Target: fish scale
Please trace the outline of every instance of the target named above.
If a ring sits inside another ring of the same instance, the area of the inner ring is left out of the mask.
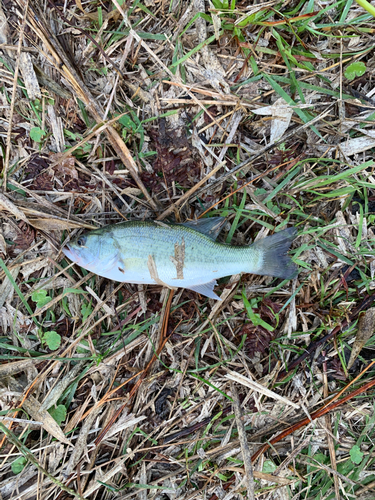
[[[191,289],[212,298],[220,298],[212,291],[217,279],[242,272],[290,278],[296,275],[296,268],[286,253],[296,234],[296,229],[290,228],[263,239],[250,246],[240,246],[226,245],[215,240],[223,224],[224,219],[216,217],[183,224],[170,224],[136,221],[119,223],[86,233],[70,243],[63,251],[72,260],[86,269],[107,278],[130,283],[163,284],[173,288],[181,287]]]

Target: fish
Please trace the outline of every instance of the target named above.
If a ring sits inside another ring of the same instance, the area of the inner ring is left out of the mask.
[[[286,253],[297,234],[297,230],[291,227],[259,240],[251,245],[239,246],[230,245],[216,241],[225,221],[224,217],[212,217],[183,223],[163,223],[155,221],[128,221],[110,225],[84,233],[68,243],[62,250],[66,257],[83,268],[103,277],[120,282],[143,284],[157,284],[173,288],[185,288],[210,298],[221,300],[213,290],[217,283],[217,279],[235,274],[246,273],[292,279],[298,275],[298,268]]]

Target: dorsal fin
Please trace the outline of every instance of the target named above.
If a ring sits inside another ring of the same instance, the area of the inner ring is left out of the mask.
[[[182,225],[195,230],[207,236],[215,241],[219,234],[222,229],[226,219],[223,217],[211,217],[213,218],[208,218],[186,222],[180,225]]]

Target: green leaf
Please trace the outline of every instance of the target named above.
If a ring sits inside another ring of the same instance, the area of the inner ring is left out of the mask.
[[[43,338],[44,341],[47,345],[49,349],[54,350],[58,349],[60,347],[61,343],[61,336],[55,331],[48,331],[44,333]]]
[[[31,297],[32,301],[36,303],[37,307],[37,308],[41,308],[50,302],[52,299],[51,297],[47,295],[47,291],[45,290],[38,290],[33,292]]]
[[[276,466],[272,460],[265,460],[263,466],[262,472],[271,474],[274,473],[277,467]]]
[[[246,17],[246,18],[237,23],[237,25],[239,28],[243,28],[249,25],[250,24],[254,23],[257,17],[256,13]]]
[[[364,63],[360,61],[358,61],[349,65],[345,70],[345,77],[350,80],[353,80],[357,76],[359,77],[363,75],[366,71],[366,67]]]
[[[263,320],[260,316],[260,314],[254,312],[253,309],[244,292],[243,291],[242,296],[243,300],[247,314],[250,320],[254,326],[260,326],[264,328],[269,331],[274,331],[274,328]]]
[[[19,474],[24,468],[27,462],[27,460],[25,457],[21,456],[22,457],[18,457],[11,465],[12,472],[15,474]]]
[[[268,194],[268,191],[266,189],[262,188],[258,188],[254,191],[254,195],[256,196],[260,196],[264,194]]]
[[[65,288],[63,292],[63,296],[65,296],[70,293],[75,294],[86,294],[89,293],[80,288],[74,289],[76,288]]]
[[[356,0],[357,3],[374,17],[375,17],[375,8],[371,3],[366,0]]]
[[[212,2],[215,8],[220,10],[221,9],[228,9],[228,0],[222,0],[224,1],[216,0],[212,0]]]
[[[66,407],[63,405],[58,405],[57,407],[53,408],[52,408],[48,410],[50,414],[59,425],[61,426],[62,422],[66,420],[67,411]]]
[[[353,463],[358,464],[360,464],[363,458],[363,452],[361,452],[360,447],[357,445],[355,445],[351,448],[350,453],[350,457]]]
[[[87,355],[89,351],[90,353],[90,348],[89,344],[87,340],[84,339],[80,341],[76,348],[76,352],[79,354],[85,354]]]
[[[218,472],[216,472],[216,476],[221,480],[223,481],[227,481],[228,479],[228,477]]]
[[[92,310],[91,302],[89,303],[85,303],[85,301],[82,305],[81,310],[82,318],[82,322],[83,324],[86,320],[91,314],[93,309]]]
[[[32,127],[30,131],[30,138],[36,142],[40,143],[43,137],[44,137],[45,133],[40,127]]]
[[[121,124],[126,128],[130,130],[136,130],[137,127],[133,120],[127,115],[124,115],[117,121]]]
[[[271,202],[268,202],[267,205],[268,208],[277,215],[279,215],[281,213],[281,209],[276,205]]]

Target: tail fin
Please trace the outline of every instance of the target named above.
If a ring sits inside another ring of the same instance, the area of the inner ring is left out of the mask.
[[[291,279],[296,277],[298,273],[298,267],[291,260],[287,253],[292,242],[295,238],[297,234],[296,228],[288,228],[288,229],[281,231],[256,242],[250,248],[262,251],[263,260],[261,269],[256,271],[256,274]]]

